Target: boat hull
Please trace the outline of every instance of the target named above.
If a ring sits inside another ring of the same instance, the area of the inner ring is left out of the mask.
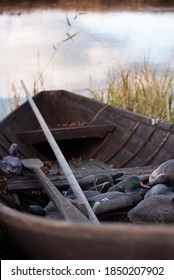
[[[162,122],[156,122],[151,118],[130,112],[111,106],[65,91],[52,91],[40,93],[33,98],[51,130],[57,123],[59,128],[53,129],[53,133],[67,160],[71,158],[81,159],[87,162],[92,158],[98,163],[102,163],[116,170],[126,170],[130,175],[133,168],[137,168],[137,175],[141,174],[142,168],[157,166],[165,161],[174,158],[174,124]],[[174,225],[134,225],[130,223],[103,223],[99,225],[89,225],[50,220],[19,212],[0,203],[0,222],[28,258],[36,259],[174,259]],[[42,160],[53,159],[54,155],[50,150],[33,113],[27,101],[26,103],[12,113],[0,122],[0,156],[2,157],[8,154],[8,148],[14,142],[18,144],[20,158],[38,157]],[[75,124],[75,128],[61,128],[65,124]],[[89,175],[91,170],[87,169],[82,175]]]
[[[126,260],[137,259],[173,259],[174,255],[174,245],[173,241],[174,235],[174,230],[173,226],[165,225],[139,225],[123,224],[119,223],[114,225],[109,224],[95,225],[84,225],[76,223],[60,222],[47,220],[20,213],[7,207],[0,205],[1,223],[24,253],[31,259],[52,259],[97,260],[101,260],[122,259]]]

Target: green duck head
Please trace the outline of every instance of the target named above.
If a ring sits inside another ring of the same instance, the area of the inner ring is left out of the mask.
[[[131,193],[135,191],[140,191],[142,187],[143,188],[149,188],[148,186],[144,185],[138,176],[133,176],[129,177],[123,180],[116,185],[117,186],[121,188],[122,188],[122,190],[126,193]]]
[[[146,185],[141,181],[139,177],[135,176],[132,176],[128,178],[127,181],[126,183],[125,181],[125,185],[124,187],[125,193],[139,192],[143,190],[141,189],[146,189],[146,190],[150,188],[150,187]]]

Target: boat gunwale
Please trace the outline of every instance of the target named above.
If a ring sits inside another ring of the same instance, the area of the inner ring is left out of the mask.
[[[5,205],[3,205],[0,201],[0,214],[1,212],[0,220],[4,221],[4,217],[5,219],[10,218],[10,225],[15,225],[16,227],[16,219],[21,221],[19,227],[21,227],[25,228],[25,225],[29,226],[32,222],[34,226],[35,225],[39,224],[39,227],[41,223],[44,228],[49,226],[56,229],[60,228],[68,230],[71,228],[71,229],[77,231],[81,237],[81,232],[78,232],[77,228],[80,228],[84,230],[90,231],[103,230],[106,232],[113,231],[127,231],[128,229],[135,230],[135,232],[140,231],[140,232],[146,230],[153,233],[154,231],[160,233],[166,233],[166,232],[170,233],[174,236],[174,225],[172,224],[143,224],[121,223],[122,222],[114,223],[101,223],[96,225],[91,223],[92,224],[86,223],[88,224],[76,222],[62,221],[54,219],[47,219],[37,216],[35,216],[31,214],[20,212]],[[33,231],[40,232],[40,227],[37,228],[35,227]],[[9,220],[8,223],[9,225]]]
[[[123,114],[124,118],[126,118],[133,119],[131,120],[141,122],[143,123],[150,126],[155,126],[159,129],[163,129],[169,131],[174,131],[174,124],[168,122],[144,115],[121,108],[113,105],[108,105],[107,107],[106,104],[96,100],[91,99],[88,97],[79,95],[79,94],[64,90],[59,89],[61,90],[52,90],[40,91],[37,95],[33,96],[33,98],[36,102],[45,95],[50,96],[56,94],[62,95],[65,100],[71,96],[73,95],[73,99],[77,98],[82,101],[85,100],[91,103],[94,103],[102,108],[106,106],[106,108],[107,109],[102,112],[111,110],[116,109],[118,114],[122,116]],[[20,105],[17,109],[9,114],[4,118],[0,121],[0,128],[6,127],[10,121],[11,123],[11,118],[17,117],[21,112],[21,109],[23,112],[23,108],[29,105],[28,101],[25,101],[24,103]],[[112,123],[111,119],[110,122]]]

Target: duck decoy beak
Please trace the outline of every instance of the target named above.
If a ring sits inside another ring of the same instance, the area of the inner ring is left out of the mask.
[[[142,182],[140,184],[141,188],[150,189],[151,189],[151,187],[146,185]]]

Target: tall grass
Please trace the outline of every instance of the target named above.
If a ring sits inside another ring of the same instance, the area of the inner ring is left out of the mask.
[[[161,74],[152,68],[148,62],[144,62],[144,64],[140,70],[135,67],[125,68],[120,68],[116,71],[114,67],[109,75],[104,89],[99,89],[91,88],[89,89],[91,97],[100,101],[120,107],[131,111],[150,116],[154,118],[158,118],[165,121],[174,122],[174,73],[172,73],[168,70],[166,70]]]
[[[20,105],[20,93],[16,87],[14,83],[11,86],[11,93],[8,99],[8,111],[11,112],[15,109],[19,107]]]

